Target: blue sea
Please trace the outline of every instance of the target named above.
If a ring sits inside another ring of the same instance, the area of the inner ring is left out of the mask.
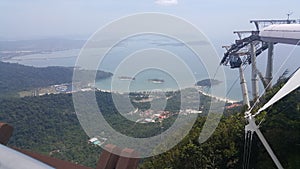
[[[183,88],[194,86],[195,82],[204,79],[209,78],[208,74],[206,70],[207,66],[203,64],[199,58],[189,49],[180,42],[170,39],[162,37],[155,38],[143,37],[135,37],[135,38],[122,41],[112,48],[110,50],[99,64],[98,69],[101,70],[111,72],[115,75],[109,78],[96,81],[95,86],[100,89],[105,90],[113,90],[121,92],[128,91],[137,91],[160,90],[166,91],[182,89]],[[50,53],[45,53],[28,55],[15,57],[4,61],[9,62],[38,67],[57,66],[73,67],[76,66],[76,61],[80,53],[81,49],[71,49],[73,50],[58,51]],[[239,85],[239,81],[236,81],[238,77],[238,70],[234,73],[230,69],[230,73],[226,73],[226,80],[221,83],[222,86],[227,86],[228,98],[235,100],[241,100],[241,93]],[[189,79],[187,80],[186,74],[182,73],[185,65],[190,73],[194,78],[195,81]],[[151,67],[151,64],[161,65],[167,69],[159,69],[155,67]],[[130,77],[134,77],[136,80],[125,80],[119,77],[123,76]],[[157,79],[164,81],[161,83],[155,83],[150,79]],[[179,57],[173,60],[171,56],[175,55]],[[219,65],[213,65],[216,71]],[[206,45],[204,44],[193,42],[197,45]],[[184,62],[182,67],[179,62],[177,61]],[[143,70],[142,65],[148,65]],[[208,56],[199,56],[202,57],[210,57]],[[213,78],[218,79],[218,77]]]

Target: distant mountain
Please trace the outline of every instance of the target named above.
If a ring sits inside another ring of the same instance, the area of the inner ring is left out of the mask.
[[[6,59],[17,56],[21,56],[33,54],[54,52],[55,51],[60,51],[74,49],[78,49],[82,48],[85,42],[85,40],[80,40],[60,39],[56,39],[52,38],[52,39],[29,40],[10,41],[6,40],[0,40],[0,59]]]
[[[15,93],[20,91],[27,90],[40,87],[45,87],[56,84],[68,83],[72,82],[73,68],[61,67],[51,67],[39,68],[12,63],[0,62],[0,97],[9,94]],[[102,71],[98,71],[96,79],[106,78],[112,76],[112,73]]]
[[[16,51],[20,50],[35,51],[50,51],[57,50],[74,49],[78,49],[82,47],[84,45],[85,41],[86,40],[80,40],[60,39],[41,39],[39,40],[24,40],[14,41],[10,41],[4,40],[6,41],[0,41],[0,51]]]

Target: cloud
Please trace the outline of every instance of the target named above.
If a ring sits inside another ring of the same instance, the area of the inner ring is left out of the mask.
[[[168,6],[173,5],[177,5],[178,3],[178,1],[176,0],[156,0],[155,3],[161,5]]]

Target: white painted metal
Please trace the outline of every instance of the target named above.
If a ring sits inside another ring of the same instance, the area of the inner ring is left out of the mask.
[[[281,169],[283,168],[281,164],[272,150],[268,143],[259,129],[259,126],[256,125],[255,120],[255,116],[259,114],[262,111],[266,109],[281,99],[285,96],[290,93],[296,89],[300,86],[300,69],[298,69],[283,87],[266,103],[263,107],[259,109],[257,113],[253,115],[248,110],[245,114],[245,117],[249,123],[245,128],[246,131],[251,131],[256,133],[266,149],[269,154],[277,167],[277,168]]]
[[[280,162],[277,158],[273,151],[269,145],[265,138],[259,129],[260,128],[256,125],[254,117],[250,116],[249,115],[247,119],[249,123],[246,127],[246,132],[247,130],[250,131],[255,132],[258,136],[259,140],[260,139],[267,151],[274,162],[278,169],[283,169],[283,168]]]
[[[263,41],[267,42],[280,43],[292,44],[296,45],[300,45],[299,43],[300,39],[300,24],[275,24],[267,27],[260,31],[259,35]]]
[[[262,107],[261,107],[255,115],[259,114],[262,111],[266,109],[278,101],[291,92],[299,87],[300,83],[300,69],[298,69],[294,74],[288,81],[273,97]]]
[[[258,98],[258,81],[256,67],[256,51],[255,51],[256,49],[253,41],[250,45],[251,54],[251,58],[252,72],[252,80],[251,78],[252,82],[252,92],[253,100],[255,103]]]
[[[240,83],[242,91],[243,99],[243,105],[247,105],[249,109],[250,107],[250,105],[248,93],[247,86],[243,70],[242,65],[239,69],[240,77]]]
[[[0,144],[0,168],[3,169],[55,169],[39,161],[28,156],[10,148]]]

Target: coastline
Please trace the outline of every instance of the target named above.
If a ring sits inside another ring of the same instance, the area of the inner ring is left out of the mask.
[[[217,100],[222,101],[227,103],[231,103],[231,104],[239,102],[239,101],[227,98],[225,98],[209,94],[205,92],[200,89],[197,90],[202,94],[206,96],[208,96]]]
[[[233,104],[234,103],[240,102],[240,101],[228,98],[225,98],[209,94],[198,88],[197,87],[197,91],[202,94],[206,96],[210,97],[219,101],[223,101],[224,102]],[[167,90],[160,90],[154,91],[156,90],[148,91],[132,91],[132,92],[137,93],[145,93],[162,92],[175,92],[179,90],[169,89]],[[110,90],[102,89],[96,87],[95,89],[98,91],[103,92],[119,94],[127,94],[132,93],[130,92],[123,92]],[[188,87],[183,89],[182,90],[191,88],[192,87]]]

